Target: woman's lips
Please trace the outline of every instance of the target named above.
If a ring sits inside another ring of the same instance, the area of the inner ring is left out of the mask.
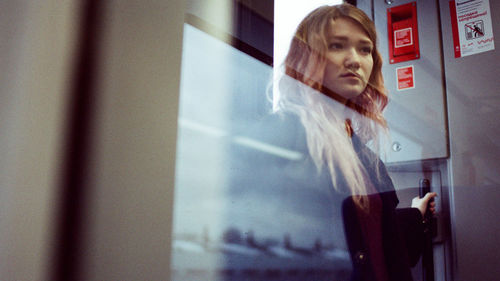
[[[360,75],[353,73],[345,73],[343,74],[339,77],[344,78],[356,78],[362,80],[360,76]]]
[[[347,77],[352,76],[360,78],[360,75],[354,72],[347,72],[341,75],[343,77]]]

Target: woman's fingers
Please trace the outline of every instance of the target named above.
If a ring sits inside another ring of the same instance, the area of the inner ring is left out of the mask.
[[[423,198],[425,202],[427,202],[432,199],[432,198],[437,197],[437,193],[435,192],[429,192],[423,197],[425,198]]]
[[[415,197],[412,202],[412,207],[418,208],[422,214],[423,215],[424,215],[428,207],[432,214],[436,213],[435,212],[435,208],[436,204],[433,200],[429,204],[429,201],[437,196],[437,193],[433,192],[428,192],[423,198]]]
[[[436,210],[435,205],[436,207],[436,203],[435,201],[431,201],[429,204],[429,201],[436,197],[437,197],[437,193],[433,192],[428,192],[424,197],[425,206],[428,207],[429,211],[433,214],[435,214]]]

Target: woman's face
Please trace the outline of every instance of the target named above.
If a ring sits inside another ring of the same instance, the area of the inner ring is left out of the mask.
[[[328,49],[326,55],[327,62],[323,79],[323,85],[331,91],[346,99],[350,99],[356,97],[364,91],[371,74],[373,66],[373,60],[372,53],[374,46],[367,34],[359,24],[353,20],[348,18],[340,18],[331,21],[327,30],[327,37]]]

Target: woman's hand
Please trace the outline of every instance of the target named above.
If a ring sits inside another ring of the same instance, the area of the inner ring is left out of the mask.
[[[434,215],[436,211],[436,207],[435,209],[436,204],[434,201],[429,204],[429,202],[432,198],[437,197],[437,193],[433,192],[429,192],[422,198],[417,197],[413,198],[412,202],[411,207],[417,208],[421,212],[422,216],[424,216],[426,212],[428,204],[429,206],[429,211]]]

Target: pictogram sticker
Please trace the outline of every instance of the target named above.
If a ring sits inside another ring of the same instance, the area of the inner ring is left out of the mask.
[[[467,40],[470,40],[484,36],[484,22],[481,20],[477,21],[476,21],[468,23],[464,25],[465,32],[465,36]]]
[[[449,2],[455,58],[481,53],[487,51],[494,50],[494,41],[489,0],[455,0]]]

